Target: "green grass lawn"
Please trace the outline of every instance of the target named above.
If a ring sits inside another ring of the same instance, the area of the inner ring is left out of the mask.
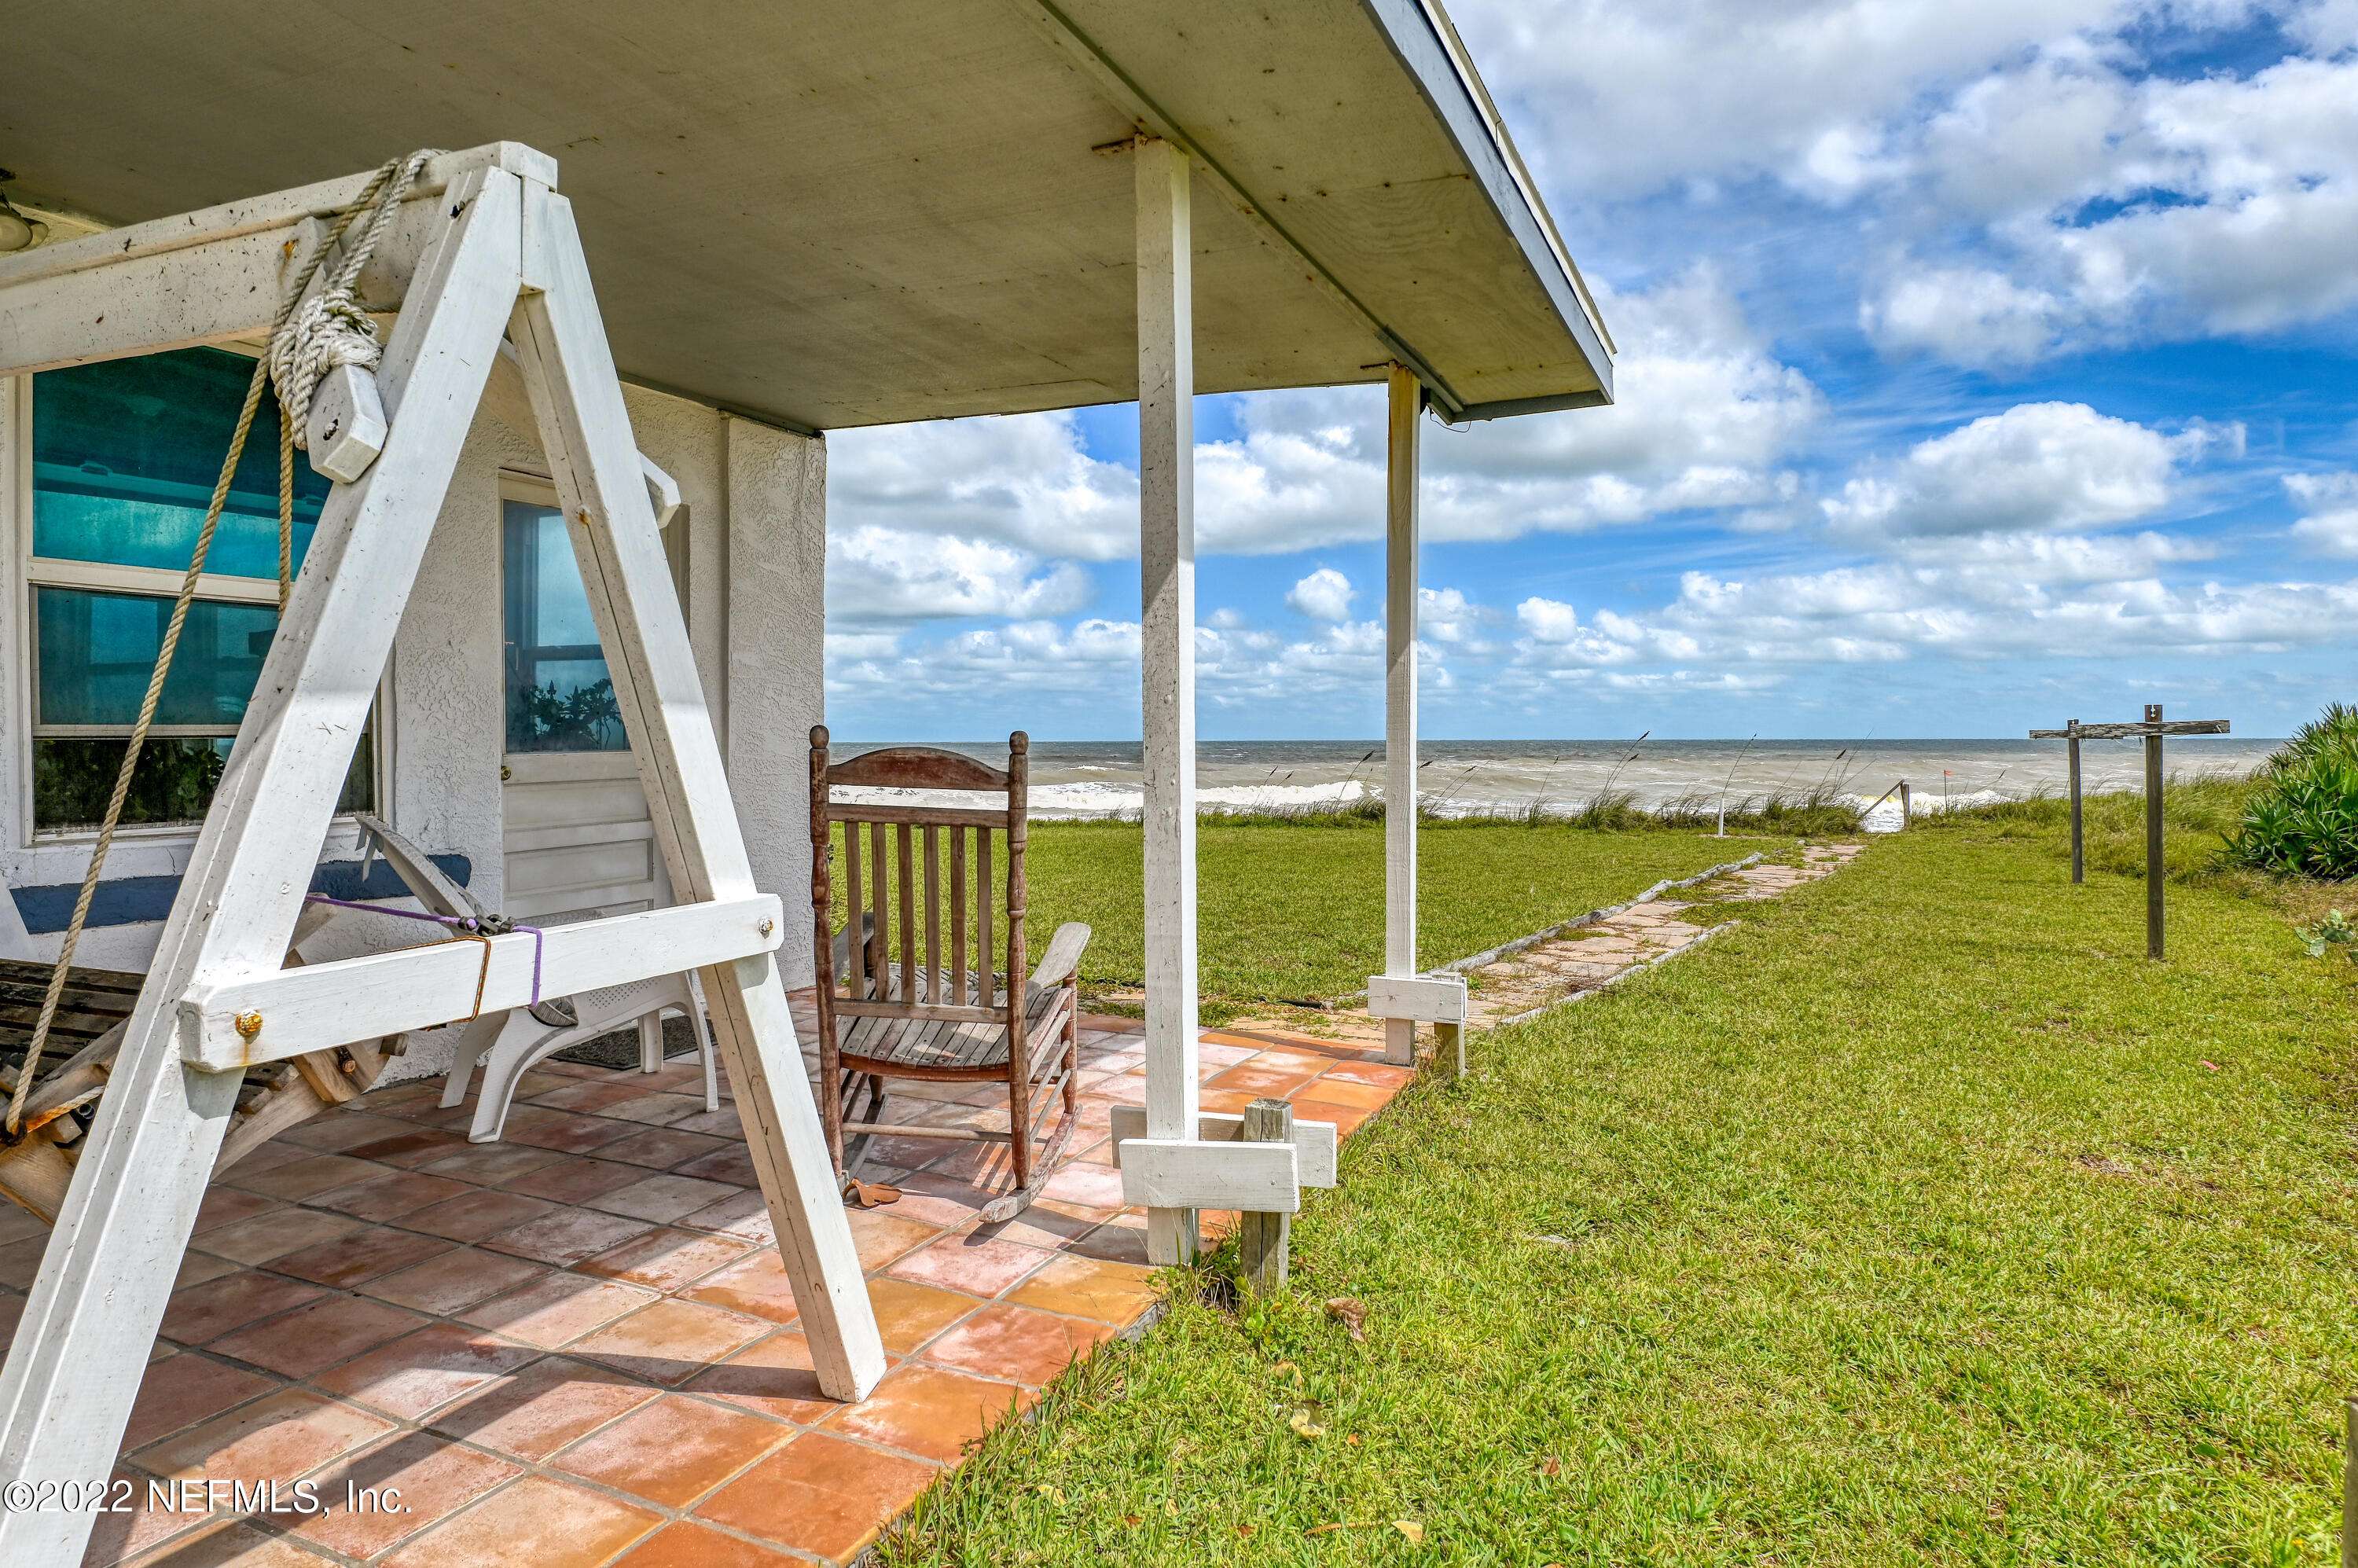
[[[1357,989],[1382,967],[1384,877],[1382,829],[1379,824],[1227,824],[1207,818],[1198,827],[1200,987],[1207,1021],[1252,1006],[1327,998]],[[1682,877],[1755,852],[1790,849],[1790,838],[1712,838],[1687,831],[1599,832],[1563,825],[1429,824],[1420,834],[1420,964],[1442,965],[1634,895],[1659,880]],[[1063,920],[1081,920],[1094,927],[1082,978],[1091,989],[1143,985],[1144,952],[1141,925],[1142,831],[1134,822],[1035,823],[1030,832],[1031,925],[1043,940]]]
[[[2058,824],[2023,816],[1879,839],[1855,867],[1773,903],[1737,906],[1743,925],[1704,948],[1585,1003],[1474,1042],[1470,1080],[1418,1084],[1346,1146],[1341,1189],[1314,1195],[1295,1224],[1293,1291],[1237,1315],[1187,1288],[1144,1341],[1098,1356],[925,1499],[887,1553],[894,1563],[2330,1563],[2338,1514],[2340,1396],[2358,1390],[2357,969],[2306,957],[2281,907],[2211,881],[2173,885],[2170,962],[2143,960],[2142,887],[2110,871],[2072,890],[2061,871]],[[1367,1304],[1364,1344],[1321,1310],[1330,1296]]]

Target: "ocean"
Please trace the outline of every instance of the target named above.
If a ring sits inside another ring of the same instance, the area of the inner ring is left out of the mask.
[[[1907,779],[1920,811],[2062,792],[2067,781],[2064,742],[1985,739],[1680,741],[1597,739],[1557,741],[1428,741],[1421,746],[1421,792],[1429,804],[1450,815],[1520,811],[1535,799],[1570,807],[1607,789],[1632,791],[1648,806],[1697,795],[1714,800],[1829,789],[1868,805]],[[1379,741],[1200,741],[1197,750],[1198,805],[1207,808],[1285,808],[1379,795],[1384,760]],[[1137,811],[1142,804],[1141,749],[1137,742],[1035,741],[1032,748],[1031,815],[1043,819],[1107,816]],[[2266,738],[2201,737],[2169,741],[2166,763],[2172,773],[2249,773],[2281,741]],[[2139,741],[2083,741],[2083,774],[2090,792],[2141,786]],[[952,745],[948,748],[1003,766],[1004,741]],[[1869,827],[1898,826],[1896,803],[1872,816]],[[838,741],[838,757],[868,748],[868,743]]]

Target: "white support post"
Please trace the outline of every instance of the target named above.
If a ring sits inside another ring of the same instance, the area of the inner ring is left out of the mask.
[[[1195,1139],[1198,1119],[1195,743],[1195,730],[1190,163],[1184,152],[1165,141],[1141,137],[1134,146],[1141,546],[1147,1120],[1150,1139],[1176,1141]],[[1195,1209],[1157,1206],[1149,1210],[1148,1250],[1151,1261],[1170,1266],[1192,1260],[1200,1243]]]
[[[1388,375],[1386,820],[1386,976],[1404,979],[1417,974],[1417,886],[1418,685],[1416,661],[1418,607],[1418,449],[1422,397],[1421,384],[1408,368],[1394,362]],[[1415,1063],[1415,1019],[1386,1017],[1384,1060],[1402,1065]]]
[[[572,529],[573,541],[654,827],[676,897],[697,903],[760,897],[755,882],[568,201],[541,183],[525,185],[525,291],[510,327],[545,449]],[[823,1391],[838,1400],[864,1398],[884,1373],[883,1351],[774,958],[764,952],[700,970],[717,1047],[730,1079]]]
[[[361,481],[330,493],[187,870],[0,1378],[0,1478],[74,1486],[109,1475],[233,1105],[240,1075],[205,1072],[183,1062],[178,1003],[193,987],[279,969],[336,801],[518,287],[521,182],[495,167],[472,170],[434,211],[449,214],[416,269],[416,308],[402,311],[377,375],[390,422],[384,454]],[[0,1564],[63,1564],[78,1561],[95,1519],[93,1512],[0,1509]]]

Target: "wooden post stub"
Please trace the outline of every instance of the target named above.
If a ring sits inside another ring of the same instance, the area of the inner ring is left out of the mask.
[[[2164,957],[2164,928],[2163,874],[2164,842],[2162,812],[2163,794],[2163,737],[2158,729],[2145,735],[2145,767],[2147,832],[2147,899],[2149,959],[2159,960]],[[2162,720],[2163,705],[2152,704],[2146,706],[2146,723],[2158,726]]]
[[[2074,885],[2084,884],[2084,846],[2080,721],[2076,718],[2067,720],[2067,747],[2070,807],[2071,879]]]
[[[1910,825],[1912,818],[1912,788],[1907,781],[1903,780],[1898,786],[1899,798],[1902,810],[1902,826],[1904,829]]]
[[[1239,1282],[1248,1293],[1267,1294],[1283,1289],[1287,1282],[1287,1262],[1290,1215],[1280,1213],[1243,1213],[1239,1219]],[[1294,1108],[1285,1100],[1263,1098],[1251,1101],[1242,1113],[1240,1141],[1250,1142],[1292,1142]]]

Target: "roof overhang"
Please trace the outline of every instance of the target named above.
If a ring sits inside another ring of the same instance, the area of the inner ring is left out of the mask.
[[[1140,132],[1176,141],[1195,159],[1195,364],[1204,393],[1375,381],[1393,359],[1413,366],[1443,416],[1458,420],[1610,402],[1610,341],[1459,41],[1432,0],[1199,0],[1186,7],[1130,0],[905,0],[749,6],[699,0],[658,6],[583,7],[575,0],[394,0],[290,13],[267,0],[158,0],[131,26],[93,29],[74,6],[32,7],[12,30],[0,151],[18,200],[122,224],[353,172],[412,146],[522,140],[554,155],[579,216],[617,360],[632,380],[790,427],[810,429],[1124,401],[1135,395],[1132,180],[1122,146]]]

